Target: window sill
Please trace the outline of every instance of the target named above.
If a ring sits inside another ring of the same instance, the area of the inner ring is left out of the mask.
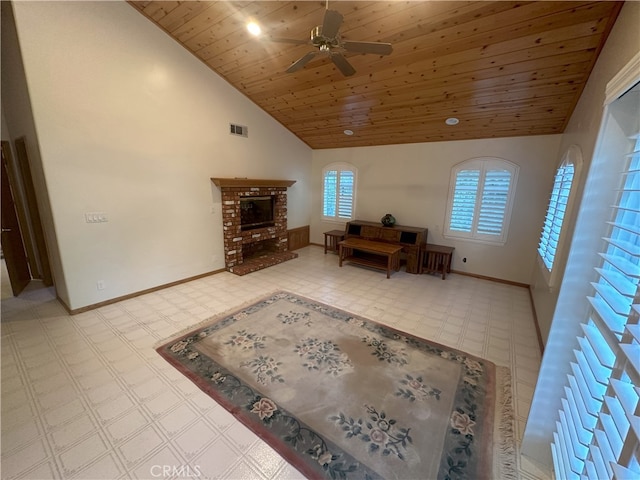
[[[536,258],[536,262],[538,265],[540,271],[540,275],[544,281],[545,286],[549,293],[552,293],[556,291],[558,286],[554,280],[555,276],[553,270],[549,271],[539,253],[537,251]]]
[[[443,234],[443,237],[450,240],[470,242],[473,243],[479,243],[491,246],[503,246],[506,244],[506,240],[494,241],[483,239],[474,238],[458,236],[449,234]]]
[[[330,217],[321,217],[321,221],[325,223],[329,223],[345,225],[349,222],[355,220],[353,219],[338,219]]]

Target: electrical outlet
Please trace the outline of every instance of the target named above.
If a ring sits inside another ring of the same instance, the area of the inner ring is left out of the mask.
[[[105,288],[105,282],[103,280],[99,280],[98,282],[97,280],[96,286],[97,290],[104,290]]]

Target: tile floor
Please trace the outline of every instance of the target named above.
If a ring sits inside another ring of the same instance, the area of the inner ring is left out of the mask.
[[[17,298],[2,299],[1,347],[2,417],[1,479],[152,479],[161,478],[292,479],[302,476],[217,404],[158,356],[153,346],[181,330],[280,288],[331,304],[388,325],[472,353],[512,369],[516,417],[516,433],[519,443],[523,432],[541,359],[527,289],[454,274],[443,281],[438,277],[397,272],[388,281],[383,273],[349,265],[339,268],[337,256],[323,253],[323,249],[312,245],[298,251],[300,258],[242,277],[224,272],[70,317],[48,289],[31,289]],[[522,479],[547,478],[551,476],[519,457],[518,466]]]

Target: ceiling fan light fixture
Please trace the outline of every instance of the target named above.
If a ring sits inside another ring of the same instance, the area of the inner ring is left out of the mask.
[[[353,131],[349,129],[345,129],[343,133],[348,136],[352,136],[354,133]]]
[[[445,121],[446,124],[452,126],[456,125],[459,123],[459,119],[454,117],[449,117],[451,118],[447,118]]]

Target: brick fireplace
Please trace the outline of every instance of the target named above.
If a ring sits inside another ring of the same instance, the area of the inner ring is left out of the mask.
[[[224,237],[225,269],[240,276],[298,257],[296,253],[288,252],[287,215],[287,188],[296,181],[280,180],[226,178],[210,178],[221,190],[223,231]],[[272,206],[270,210],[271,217],[257,225],[243,223],[242,211],[252,199]]]

